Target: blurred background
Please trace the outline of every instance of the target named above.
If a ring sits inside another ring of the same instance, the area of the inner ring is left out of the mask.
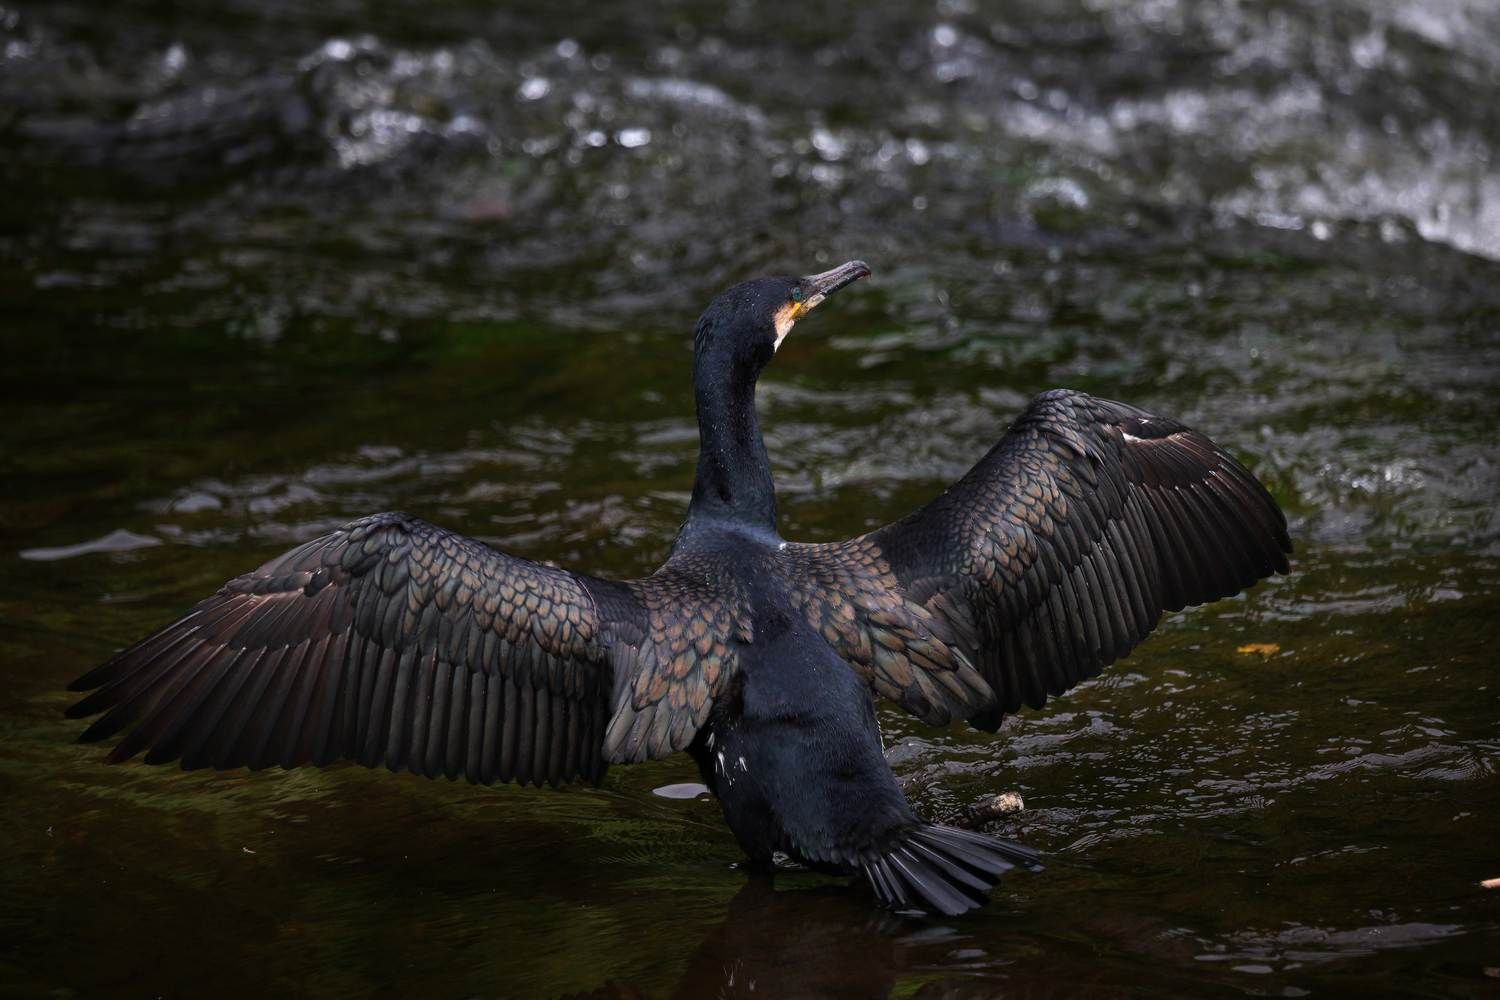
[[[1500,522],[1500,448],[1500,9],[1486,0],[899,2],[584,3],[0,0],[0,847],[0,990],[22,995],[316,992],[329,995],[858,996],[1489,994],[1500,984],[1500,868]],[[697,440],[689,381],[693,319],[722,286],[763,273],[807,273],[858,256],[876,273],[798,329],[763,380],[759,398],[788,538],[838,539],[899,516],[964,472],[1036,391],[1063,385],[1133,402],[1202,428],[1256,470],[1290,515],[1294,572],[1237,599],[1167,617],[1156,637],[1100,678],[989,736],[882,714],[893,765],[920,810],[941,818],[994,791],[1020,791],[1028,807],[997,828],[1048,853],[1047,873],[1010,877],[986,912],[947,924],[881,919],[858,894],[811,875],[748,886],[716,806],[651,793],[695,776],[686,758],[611,772],[602,788],[551,792],[432,783],[360,770],[219,775],[103,764],[100,749],[74,746],[64,684],[238,573],[357,514],[402,508],[523,555],[619,576],[646,574],[664,557],[687,500]]]

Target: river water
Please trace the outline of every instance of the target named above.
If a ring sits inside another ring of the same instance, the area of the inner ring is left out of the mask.
[[[384,994],[652,996],[1494,995],[1500,976],[1500,865],[1500,520],[1500,9],[1484,0],[869,2],[856,5],[401,2],[6,3],[0,9],[0,763],[0,989],[21,995]],[[1132,658],[993,735],[929,731],[892,709],[882,715],[893,766],[922,812],[944,817],[993,792],[1019,791],[1027,806],[997,827],[1047,853],[1046,873],[1013,875],[981,914],[942,923],[885,918],[835,880],[796,874],[750,884],[714,804],[652,794],[695,776],[686,758],[611,771],[602,788],[545,792],[430,782],[359,769],[221,775],[105,764],[63,716],[65,683],[239,572],[354,515],[403,508],[525,555],[613,575],[647,574],[666,553],[690,489],[696,438],[689,379],[691,322],[715,291],[746,276],[820,269],[857,256],[876,272],[797,329],[763,380],[760,400],[788,538],[840,538],[901,515],[968,468],[1035,391],[1064,385],[1134,402],[1203,428],[1254,468],[1289,513],[1294,571],[1233,600],[1171,616]]]

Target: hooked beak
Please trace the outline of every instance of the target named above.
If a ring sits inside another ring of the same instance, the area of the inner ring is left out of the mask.
[[[829,295],[856,281],[871,274],[871,270],[865,262],[853,259],[828,271],[800,278],[802,292],[801,315],[811,311]]]
[[[861,260],[853,260],[840,265],[828,271],[799,278],[796,291],[800,296],[782,308],[775,318],[775,348],[779,349],[781,343],[797,321],[822,303],[827,296],[852,283],[871,274],[869,266]]]

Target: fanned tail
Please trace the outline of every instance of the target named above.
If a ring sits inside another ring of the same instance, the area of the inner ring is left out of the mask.
[[[967,830],[937,825],[924,825],[913,830],[880,856],[863,864],[863,871],[881,902],[892,909],[935,911],[952,917],[983,905],[1002,874],[1017,865],[1039,870],[1040,855],[1021,844]]]

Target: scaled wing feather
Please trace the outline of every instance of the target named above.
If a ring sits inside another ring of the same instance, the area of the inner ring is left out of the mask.
[[[846,543],[800,547],[814,574],[883,577],[879,590],[897,592],[929,613],[928,630],[956,654],[933,664],[913,655],[907,661],[930,677],[964,678],[959,660],[978,669],[983,685],[961,684],[946,705],[986,729],[1023,704],[1036,708],[1122,657],[1149,633],[1164,612],[1233,595],[1272,573],[1287,571],[1291,546],[1283,513],[1255,476],[1200,432],[1134,407],[1063,389],[1038,395],[987,456],[944,494],[901,520]],[[946,721],[925,699],[897,692],[897,701],[930,721]],[[857,635],[834,644],[859,671],[866,657]],[[837,617],[827,598],[812,595],[810,615],[817,625]]]
[[[87,742],[124,734],[110,760],[124,760],[144,750],[151,764],[180,759],[184,768],[324,764],[341,757],[427,775],[536,784],[598,779],[606,766],[602,748],[613,692],[606,633],[632,624],[601,618],[587,578],[517,558],[403,514],[382,514],[364,518],[302,545],[231,582],[172,624],[129,648],[72,685],[92,692],[68,710],[73,717],[104,713],[81,737]],[[628,616],[633,609],[612,599],[610,611]]]

